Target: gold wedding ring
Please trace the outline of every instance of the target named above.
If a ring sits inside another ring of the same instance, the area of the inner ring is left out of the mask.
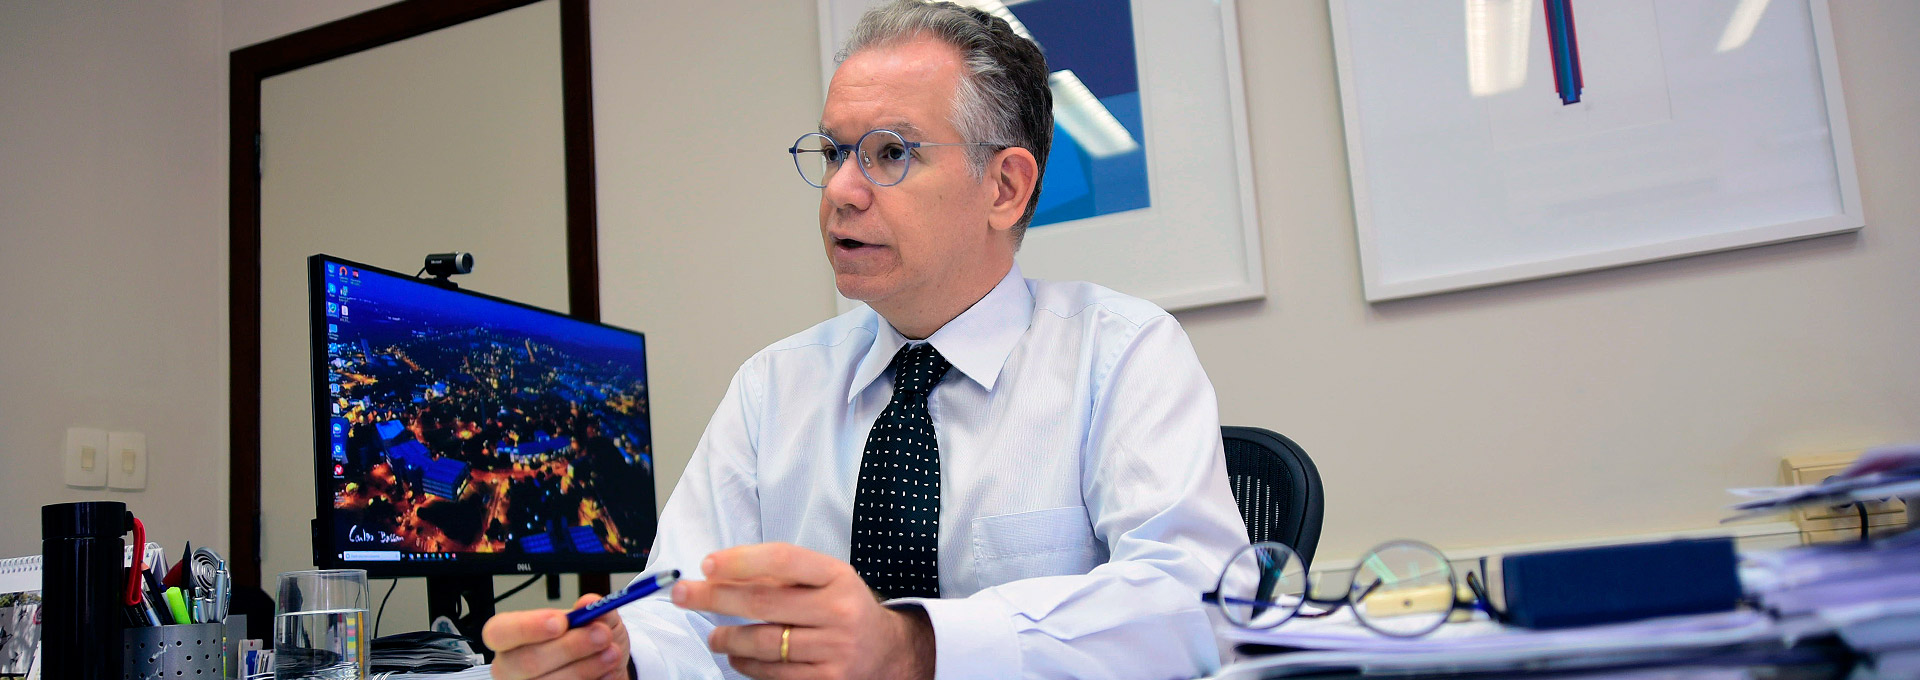
[[[781,637],[780,654],[780,663],[789,663],[789,646],[792,629],[791,624],[784,627]]]

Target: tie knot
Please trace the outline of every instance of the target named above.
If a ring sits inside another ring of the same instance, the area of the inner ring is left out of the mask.
[[[904,346],[897,354],[893,363],[896,392],[928,393],[944,376],[952,365],[929,343]]]

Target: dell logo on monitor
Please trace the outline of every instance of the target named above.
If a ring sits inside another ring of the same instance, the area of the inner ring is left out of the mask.
[[[516,564],[516,569],[521,572],[531,572],[532,568],[530,564],[524,563]]]

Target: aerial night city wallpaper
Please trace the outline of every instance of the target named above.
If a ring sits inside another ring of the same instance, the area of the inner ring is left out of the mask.
[[[420,281],[340,263],[325,263],[324,387],[316,386],[330,450],[334,548],[346,559],[393,561],[475,553],[518,555],[623,553],[642,556],[650,546],[655,524],[649,407],[642,335],[438,288]]]

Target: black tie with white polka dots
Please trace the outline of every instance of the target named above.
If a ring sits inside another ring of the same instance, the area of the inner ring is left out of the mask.
[[[893,360],[895,390],[890,402],[871,428],[862,459],[853,514],[850,562],[871,588],[882,597],[939,597],[938,558],[940,471],[938,444],[928,410],[928,395],[950,369],[950,364],[928,343],[903,347]]]

